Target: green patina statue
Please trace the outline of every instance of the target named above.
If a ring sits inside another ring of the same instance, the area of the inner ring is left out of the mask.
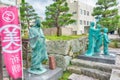
[[[108,33],[108,29],[106,28],[104,28],[103,39],[104,51],[105,56],[106,55],[109,55],[108,50],[108,45],[110,41],[107,34]]]
[[[96,39],[95,41],[96,37],[95,39],[96,36],[96,32],[97,33],[100,31],[94,28],[95,23],[93,22],[91,22],[90,25],[89,34],[88,38],[89,40],[88,49],[85,55],[88,56],[92,56],[94,54],[94,50]]]
[[[89,39],[88,49],[85,55],[88,56],[92,56],[96,54],[100,53],[101,50],[99,49],[102,47],[102,43],[103,43],[104,49],[104,55],[108,55],[109,54],[108,51],[108,45],[110,41],[108,38],[107,31],[108,33],[108,29],[106,28],[102,29],[100,24],[97,24],[96,29],[94,27],[95,23],[94,25],[94,22],[91,22],[90,26],[88,39]],[[102,34],[101,30],[104,30],[104,33]]]
[[[34,74],[41,74],[47,71],[42,65],[42,63],[43,61],[48,59],[48,57],[46,49],[45,37],[42,31],[41,26],[40,19],[36,19],[35,24],[34,26],[29,29],[29,35],[30,41],[30,45],[32,49],[32,53],[31,66],[29,70],[27,71]]]
[[[100,53],[100,49],[102,45],[102,36],[103,38],[101,31],[101,25],[100,24],[96,24],[98,25],[96,26],[98,31],[97,32],[95,36],[96,39],[94,40],[96,40],[95,43],[96,44],[94,50],[95,53]]]

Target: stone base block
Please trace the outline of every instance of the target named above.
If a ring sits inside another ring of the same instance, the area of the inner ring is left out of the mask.
[[[47,72],[43,73],[44,74],[37,75],[29,73],[28,72],[27,70],[24,70],[24,80],[57,80],[62,76],[63,72],[62,68],[57,68],[53,70],[50,70],[47,66],[46,69],[47,67]]]
[[[115,64],[116,55],[111,53],[110,55],[106,55],[100,54],[92,56],[87,56],[83,54],[84,55],[79,55],[78,58],[80,59],[92,61],[98,62],[111,64]]]

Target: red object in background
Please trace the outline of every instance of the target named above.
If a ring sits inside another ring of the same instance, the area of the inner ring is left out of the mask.
[[[53,69],[52,70],[56,68],[56,64],[55,57],[53,56],[49,56],[49,69]]]

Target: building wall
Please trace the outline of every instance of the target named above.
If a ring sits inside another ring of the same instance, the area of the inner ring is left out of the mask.
[[[22,0],[15,0],[17,1],[16,4],[16,5],[20,5],[21,1]],[[5,4],[0,3],[0,7],[6,6],[10,6]]]
[[[118,13],[120,16],[120,3],[118,6]]]
[[[57,35],[57,28],[55,27],[51,28],[45,28],[43,29],[44,35]],[[72,29],[71,28],[61,27],[61,34],[67,36],[74,34],[72,33]]]
[[[75,1],[71,2],[71,0],[67,0],[68,5],[69,9],[69,13],[73,14],[73,15],[72,19],[76,20],[76,22],[67,26],[65,26],[73,29],[73,31],[77,31],[77,24],[78,24],[77,20],[78,14],[77,15],[78,11],[78,1]]]
[[[81,34],[85,33],[85,29],[84,31],[85,28],[83,27],[87,26],[88,27],[89,26],[91,21],[95,21],[95,18],[91,15],[93,11],[93,6],[88,5],[79,1],[80,0],[72,0],[74,2],[70,2],[72,1],[70,0],[67,0],[68,4],[70,10],[68,11],[72,14],[73,14],[72,20],[73,19],[77,20],[76,21],[76,23],[66,26],[67,27],[73,28],[74,29],[72,30],[77,32],[77,34]]]

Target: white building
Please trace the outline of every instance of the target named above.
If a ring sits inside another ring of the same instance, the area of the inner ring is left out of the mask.
[[[73,19],[77,20],[76,21],[76,23],[72,24],[71,24],[67,26],[65,26],[73,29],[73,34],[82,34],[86,32],[86,31],[89,27],[91,21],[95,21],[95,18],[91,15],[93,10],[93,6],[91,6],[87,4],[83,3],[78,0],[67,0],[68,4],[70,10],[68,11],[72,14],[73,14],[72,20]]]
[[[120,16],[120,3],[118,6],[118,13]]]
[[[0,0],[0,7],[12,5],[20,5],[21,1],[22,0]]]

